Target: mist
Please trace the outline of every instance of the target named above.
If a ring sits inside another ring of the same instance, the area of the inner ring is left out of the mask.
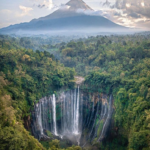
[[[73,29],[69,28],[71,29],[55,30],[21,30],[23,29],[18,30],[14,30],[10,32],[3,33],[3,32],[4,31],[0,32],[0,34],[13,35],[25,37],[26,36],[50,36],[48,37],[53,36],[76,36],[83,37],[88,36],[105,35],[121,35],[132,34],[142,32],[146,30],[138,29],[133,29],[129,28],[131,29],[126,28],[128,29],[113,28],[107,29],[109,28],[83,28],[77,29],[71,28]]]

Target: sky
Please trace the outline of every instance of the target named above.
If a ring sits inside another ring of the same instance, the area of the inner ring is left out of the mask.
[[[90,6],[94,11],[93,15],[101,15],[116,23],[127,27],[138,28],[145,30],[150,30],[150,0],[83,0],[86,4]],[[59,8],[64,4],[65,4],[70,0],[0,0],[0,28],[6,27],[10,25],[16,24],[24,22],[28,22],[35,18],[39,18],[48,15]]]

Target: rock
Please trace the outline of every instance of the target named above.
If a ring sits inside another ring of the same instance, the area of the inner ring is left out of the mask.
[[[78,86],[79,85],[85,80],[83,77],[79,76],[75,76],[75,82]]]

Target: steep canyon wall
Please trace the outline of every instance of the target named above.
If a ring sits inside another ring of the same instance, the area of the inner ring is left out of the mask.
[[[75,89],[63,92],[57,95],[53,94],[54,95],[40,99],[38,103],[36,103],[32,112],[32,132],[35,137],[40,140],[44,137],[45,138],[49,138],[48,132],[50,131],[52,135],[58,138],[63,139],[69,139],[73,144],[77,144],[83,147],[90,143],[102,141],[106,136],[108,132],[111,119],[113,110],[112,106],[113,104],[113,95],[108,95],[97,93],[87,93],[81,90],[80,90],[79,86]]]

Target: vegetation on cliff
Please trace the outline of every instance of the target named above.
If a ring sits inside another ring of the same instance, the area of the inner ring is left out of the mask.
[[[34,52],[31,49],[27,50],[18,46],[13,43],[14,42],[10,43],[6,42],[1,42],[0,49],[0,145],[0,149],[4,150],[9,150],[13,149],[17,150],[19,149],[32,150],[37,149],[41,150],[45,148],[24,128],[23,124],[26,117],[30,115],[30,111],[34,103],[38,100],[43,96],[49,95],[53,93],[62,87],[70,88],[74,86],[74,82],[73,81],[75,73],[74,69],[66,68],[56,60],[52,55],[47,52],[42,52],[38,51]]]
[[[150,149],[150,34],[146,35],[109,36],[90,37],[87,39],[82,39],[54,45],[48,44],[41,41],[40,50],[47,50],[44,52],[21,48],[28,44],[24,41],[28,39],[15,39],[8,37],[3,37],[0,41],[0,143],[3,149],[14,149],[20,147],[23,149],[44,149],[42,145],[36,140],[24,129],[22,120],[26,117],[30,115],[30,110],[35,100],[37,100],[43,96],[49,95],[56,91],[62,87],[71,88],[74,84],[73,80],[76,71],[78,75],[86,76],[85,84],[81,87],[89,92],[102,92],[108,94],[113,93],[114,99],[114,124],[111,131],[110,136],[104,143],[93,145],[105,150],[109,149],[120,150],[146,150]],[[50,54],[48,52],[52,53],[65,65],[63,65]],[[30,39],[30,46],[32,44],[33,39]],[[59,141],[53,141],[55,145]],[[23,42],[18,44],[17,41]],[[58,146],[54,146],[55,149]]]
[[[108,37],[104,36],[90,38],[84,41],[76,42],[72,41],[68,43],[64,46],[60,48],[61,56],[61,61],[67,66],[71,67],[75,67],[76,71],[81,75],[85,75],[87,74],[83,88],[91,92],[103,92],[108,94],[113,93],[114,97],[114,105],[115,109],[114,118],[115,124],[114,128],[117,130],[112,131],[112,137],[111,142],[116,143],[116,147],[110,147],[117,150],[117,145],[120,145],[127,149],[132,150],[145,150],[150,148],[150,127],[149,125],[150,121],[149,117],[150,113],[150,36],[132,35],[130,36],[112,36]],[[107,143],[103,149],[107,149]]]

